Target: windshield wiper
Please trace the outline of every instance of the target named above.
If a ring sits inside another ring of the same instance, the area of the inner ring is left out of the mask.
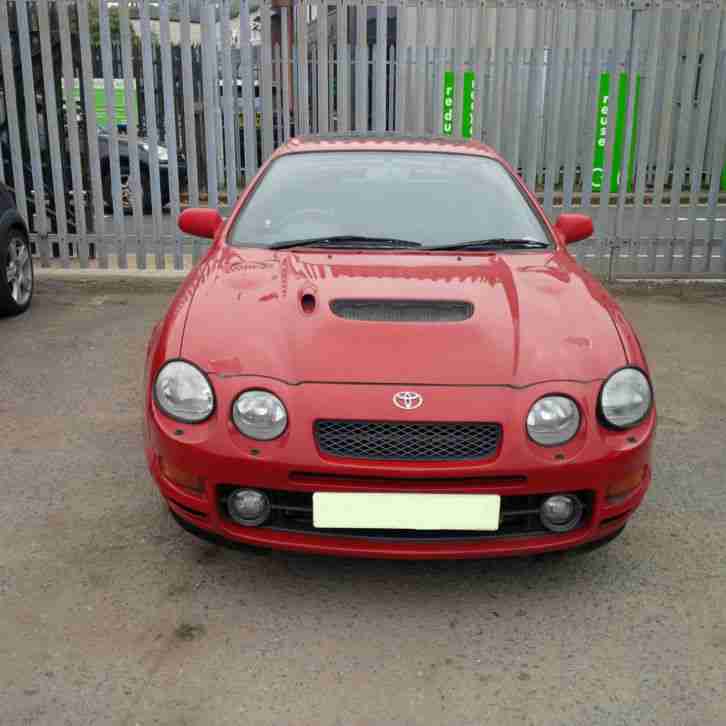
[[[428,248],[435,250],[458,250],[499,249],[505,248],[514,249],[543,249],[551,247],[548,243],[536,240],[524,238],[492,238],[488,239],[475,240]]]
[[[336,235],[331,236],[292,240],[287,240],[270,244],[268,249],[283,249],[301,246],[329,247],[342,248],[371,248],[382,249],[415,248],[422,247],[421,243],[413,241],[390,238],[353,235]]]

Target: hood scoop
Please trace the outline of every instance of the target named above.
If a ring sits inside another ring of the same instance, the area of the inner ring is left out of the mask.
[[[414,322],[459,322],[471,318],[475,309],[472,303],[460,301],[424,300],[381,299],[337,299],[330,302],[331,311],[337,316],[348,320],[403,323]]]

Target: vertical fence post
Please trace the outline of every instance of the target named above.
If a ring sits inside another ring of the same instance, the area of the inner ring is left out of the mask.
[[[422,2],[418,2],[416,8],[416,36],[414,50],[415,66],[411,75],[415,83],[413,94],[414,121],[411,128],[419,135],[423,135],[426,130],[425,124],[426,82],[427,78],[426,69],[425,12],[425,8]]]
[[[396,74],[395,70],[396,64],[395,45],[388,45],[388,55],[386,75],[388,92],[387,112],[386,129],[392,132],[395,131],[395,109],[396,93],[395,82]]]
[[[38,14],[38,30],[40,38],[41,62],[44,89],[44,104],[47,128],[48,160],[51,170],[54,213],[56,225],[58,247],[63,268],[70,266],[68,253],[66,201],[62,164],[61,151],[65,146],[61,146],[58,125],[58,114],[55,84],[54,64],[50,42],[51,35],[48,0],[38,0],[36,6]]]
[[[359,132],[368,130],[368,52],[367,29],[367,0],[358,0],[356,8],[356,27],[357,35],[355,60],[356,66],[355,84],[356,88],[355,110],[356,118],[356,131]]]
[[[662,91],[663,102],[661,107],[660,124],[657,148],[658,152],[652,206],[662,206],[665,183],[671,167],[672,124],[675,107],[675,94],[677,73],[680,56],[678,52],[669,52],[664,54],[666,66]],[[679,6],[670,11],[668,25],[677,38],[680,33],[683,15]],[[660,222],[660,214],[656,218],[656,228],[652,246],[649,271],[655,272],[656,266],[657,247],[659,242]]]
[[[297,57],[296,72],[298,96],[296,100],[296,135],[310,133],[309,111],[310,107],[308,71],[308,22],[309,0],[301,0],[296,6],[296,21]]]
[[[278,79],[278,94],[281,90],[281,102],[280,104],[282,115],[280,123],[281,125],[280,142],[288,141],[290,135],[291,86],[290,81],[291,72],[290,63],[291,62],[289,48],[290,44],[289,23],[289,9],[286,7],[281,7],[281,79]]]
[[[452,51],[452,64],[454,76],[454,97],[453,136],[460,139],[462,135],[463,76],[465,68],[465,45],[463,40],[465,25],[465,5],[463,0],[457,0],[452,9],[451,29],[452,37],[451,47]]]
[[[546,77],[545,56],[545,19],[546,15],[544,7],[540,4],[536,9],[533,47],[532,56],[532,66],[530,70],[530,88],[528,109],[528,115],[533,121],[531,128],[529,150],[528,155],[529,159],[525,171],[525,179],[530,188],[536,189],[541,166],[540,160],[544,147],[542,136],[544,125],[544,108],[545,104],[544,91]]]
[[[690,150],[690,186],[688,220],[688,230],[685,257],[685,270],[689,273],[693,271],[693,253],[696,235],[697,208],[701,193],[705,151],[712,106],[712,98],[716,66],[718,61],[718,44],[721,31],[720,21],[721,9],[709,9],[704,15],[703,31],[704,41],[699,83],[697,116],[696,123],[689,126],[696,132]],[[710,267],[710,247],[707,240],[704,240],[703,253],[705,260],[705,271]]]
[[[490,112],[488,116],[489,126],[487,136],[487,143],[491,144],[497,151],[502,151],[502,115],[504,103],[505,55],[505,44],[503,36],[505,7],[498,5],[495,10],[496,16],[496,41],[493,50],[493,63],[491,67],[492,79],[490,90]]]
[[[396,12],[396,95],[395,118],[395,131],[400,132],[405,131],[406,102],[407,84],[407,69],[405,65],[405,61],[406,55],[405,51],[407,19],[406,14],[406,0],[398,0]]]
[[[139,155],[138,132],[138,110],[137,105],[138,95],[135,86],[136,80],[133,69],[134,51],[131,42],[131,34],[129,14],[129,0],[120,0],[119,25],[120,29],[124,103],[126,118],[126,130],[128,161],[129,167],[127,171],[127,186],[130,182],[132,200],[132,222],[137,244],[136,251],[137,266],[143,270],[146,266],[146,258],[143,226],[144,200],[144,193]],[[123,258],[123,267],[126,267],[126,237],[120,245]],[[122,183],[124,177],[122,168]]]
[[[50,249],[48,241],[48,224],[47,220],[45,187],[43,174],[36,102],[36,96],[28,20],[29,0],[16,0],[17,27],[20,49],[21,73],[25,118],[28,135],[28,141],[32,172],[33,186],[33,204],[39,238],[39,249],[42,267],[50,266]]]
[[[388,10],[386,0],[378,0],[376,23],[376,43],[374,57],[375,80],[374,87],[375,98],[374,103],[374,127],[376,131],[383,132],[386,128],[386,61],[387,39],[387,18]]]
[[[578,144],[580,139],[582,126],[581,122],[583,105],[582,100],[582,77],[586,75],[585,52],[581,50],[572,53],[571,59],[573,72],[571,76],[569,103],[566,108],[571,108],[574,119],[569,134],[565,135],[566,150],[564,156],[565,171],[563,181],[563,211],[567,211],[573,204],[573,198],[577,160]],[[591,120],[587,117],[586,124]],[[566,110],[565,115],[569,115]]]
[[[240,13],[239,17],[240,27],[240,56],[241,60],[240,75],[242,83],[242,104],[243,110],[242,117],[244,141],[244,166],[245,184],[249,183],[256,172],[258,167],[257,158],[257,144],[255,98],[255,86],[254,82],[252,48],[250,30],[249,0],[240,0]]]
[[[182,87],[185,131],[184,135],[185,143],[185,156],[188,165],[187,169],[189,198],[190,206],[199,206],[198,154],[196,140],[196,118],[193,67],[191,48],[190,11],[189,0],[181,0],[180,7],[180,28],[182,79]]]
[[[551,52],[548,73],[552,78],[552,84],[551,89],[552,93],[548,127],[547,146],[546,172],[544,194],[544,205],[545,211],[548,215],[552,215],[555,188],[559,179],[560,164],[559,145],[559,126],[561,113],[565,73],[570,58],[569,49],[556,48]]]
[[[620,248],[623,244],[628,246],[628,259],[632,266],[633,256],[637,254],[637,245],[633,243],[632,239],[626,240],[624,232],[624,221],[626,201],[632,182],[630,175],[630,158],[636,119],[639,112],[639,81],[643,68],[643,53],[641,48],[642,28],[642,22],[637,13],[632,13],[632,20],[633,26],[632,35],[633,39],[628,56],[627,75],[625,86],[627,97],[625,104],[625,116],[618,120],[625,124],[624,143],[620,151],[619,176],[616,180],[618,193],[615,217],[615,237],[617,257],[613,265],[613,277],[617,276],[618,267],[621,262]]]
[[[329,110],[328,39],[328,9],[327,0],[317,2],[317,34],[318,82],[317,90],[318,102],[318,130],[322,135],[329,132]]]
[[[86,269],[89,263],[88,231],[86,221],[86,206],[90,200],[90,193],[86,193],[83,188],[83,181],[75,91],[75,74],[73,66],[73,55],[71,45],[71,33],[69,21],[69,6],[64,3],[56,3],[62,62],[62,87],[66,110],[65,121],[67,127],[71,173],[73,216],[75,231],[76,248],[81,268]]]
[[[350,129],[350,85],[349,81],[350,59],[350,50],[348,34],[348,0],[337,0],[336,55],[336,104],[337,124],[336,131],[345,132]]]
[[[335,130],[335,95],[336,91],[335,68],[335,46],[329,39],[327,56],[328,60],[327,67],[328,65],[328,119],[329,131]]]
[[[96,92],[90,41],[90,33],[87,0],[77,0],[78,31],[81,55],[81,84],[83,95],[84,118],[88,151],[88,167],[86,171],[91,187],[90,194],[93,212],[92,220],[95,233],[95,252],[99,259],[99,264],[103,268],[108,266],[108,262],[105,238],[104,200],[101,179],[100,158],[95,97]],[[92,243],[89,243],[89,257],[91,249]]]
[[[630,237],[632,243],[631,250],[636,259],[635,272],[640,269],[641,235],[641,224],[646,188],[649,159],[650,139],[654,122],[659,55],[662,47],[660,41],[663,13],[662,7],[658,7],[653,15],[643,17],[650,19],[650,28],[647,61],[647,66],[641,78],[642,112],[638,125],[637,154],[634,187],[633,210],[633,220]],[[655,251],[657,243],[657,234],[649,245],[649,251],[652,255],[652,264],[655,269]]]
[[[718,105],[714,107],[716,122],[713,127],[716,131],[714,142],[714,148],[710,173],[710,186],[708,198],[708,210],[707,214],[708,222],[705,237],[708,253],[709,270],[712,260],[712,248],[716,239],[716,221],[722,175],[726,166],[726,50],[722,50],[719,55],[719,80],[717,84],[719,92],[713,97],[718,100]],[[726,225],[721,221],[721,230],[720,257],[717,272],[726,273]]]
[[[152,244],[156,247],[155,262],[156,269],[164,269],[166,263],[164,239],[161,234],[162,215],[161,183],[159,163],[159,138],[157,126],[156,85],[152,53],[152,42],[148,2],[141,2],[141,38],[144,103],[149,164],[150,198],[152,210]],[[142,267],[146,268],[146,246],[142,243],[139,254]],[[167,175],[167,189],[170,180]],[[173,102],[173,95],[169,98]]]
[[[215,31],[215,5],[210,3],[203,3],[200,9],[201,17],[202,49],[202,66],[204,113],[208,206],[215,208],[219,206],[217,164],[217,143],[216,128],[219,93]]]
[[[26,192],[25,176],[23,162],[23,151],[19,132],[20,126],[18,115],[18,104],[16,94],[16,85],[19,81],[14,72],[11,41],[9,31],[8,3],[4,0],[0,0],[0,58],[2,65],[5,95],[5,105],[6,109],[14,192],[17,208],[24,219],[29,220]]]
[[[236,138],[238,125],[235,112],[237,97],[237,88],[233,78],[231,60],[230,35],[230,5],[229,0],[222,0],[220,7],[220,15],[219,24],[221,40],[221,54],[223,85],[223,108],[224,150],[227,204],[231,208],[237,196],[237,164],[236,160],[237,142]]]
[[[600,235],[604,235],[608,257],[608,276],[610,275],[613,251],[612,242],[612,234],[608,229],[610,220],[609,207],[610,194],[613,166],[613,154],[616,132],[614,119],[610,119],[607,124],[604,151],[604,159],[597,217],[597,227]],[[610,80],[609,99],[609,109],[617,109],[619,100],[619,79],[620,65],[613,49],[608,53],[609,59],[607,66]],[[602,255],[599,255],[599,262],[598,271],[602,272]]]
[[[597,111],[599,79],[598,73],[599,61],[599,50],[594,47],[583,50],[582,84],[581,105],[583,115],[580,127],[582,136],[580,148],[580,193],[579,206],[582,213],[588,214],[591,199],[592,177]],[[587,253],[592,243],[583,241],[576,246],[575,256],[578,264],[583,264]]]
[[[116,116],[114,70],[108,8],[105,2],[100,2],[99,7],[99,23],[103,80],[105,94],[109,158],[103,169],[107,178],[110,170],[110,183],[105,181],[104,194],[105,200],[110,196],[109,200],[113,208],[113,218],[116,244],[115,248],[117,265],[123,269],[127,267],[124,212],[122,206],[122,196],[117,121]]]
[[[432,4],[429,17],[433,20],[435,30],[432,34],[431,41],[432,71],[433,75],[432,92],[432,112],[431,129],[436,136],[443,136],[445,91],[447,84],[445,80],[446,64],[446,57],[445,18],[449,12],[445,0],[432,0]]]
[[[168,2],[160,2],[160,46],[161,54],[165,136],[169,160],[168,169],[168,178],[174,243],[173,267],[178,270],[184,267],[182,238],[177,223],[180,212],[178,152],[177,145],[175,95],[173,82],[169,11]]]
[[[262,100],[262,149],[263,161],[273,152],[273,124],[272,101],[272,43],[271,20],[271,0],[261,0],[260,5],[262,33],[262,41],[260,62],[261,66],[260,73],[260,93]]]
[[[311,93],[310,114],[310,119],[311,133],[319,133],[318,106],[319,96],[317,78],[319,57],[317,43],[314,41],[310,48],[310,62],[308,68],[310,75],[308,87]]]
[[[678,122],[673,141],[673,165],[670,202],[671,234],[666,247],[666,270],[670,272],[673,268],[674,257],[678,236],[679,215],[682,189],[685,179],[687,156],[689,149],[691,119],[693,114],[693,101],[695,93],[699,61],[701,55],[699,46],[700,22],[703,16],[703,10],[695,10],[689,14],[689,26],[684,73],[681,79],[680,104]]]
[[[282,68],[280,54],[280,46],[277,42],[272,49],[273,85],[272,104],[273,149],[282,143],[281,133],[282,133],[281,123],[282,115],[282,101],[281,82]]]
[[[596,140],[596,119],[600,116],[599,99],[600,74],[602,63],[602,49],[593,47],[589,55],[587,70],[587,91],[586,95],[587,101],[584,106],[586,115],[583,137],[583,150],[584,156],[581,171],[582,185],[581,198],[581,208],[586,211],[591,205],[592,184],[594,153],[594,147]]]

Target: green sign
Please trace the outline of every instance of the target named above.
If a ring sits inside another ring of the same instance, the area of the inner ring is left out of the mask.
[[[107,126],[109,122],[109,116],[106,101],[104,79],[93,79],[93,93],[97,122],[99,126]],[[128,121],[126,112],[125,99],[125,81],[122,79],[113,79],[113,103],[116,124],[124,124]],[[132,78],[132,100],[133,108],[137,110],[136,80]],[[76,79],[74,89],[74,98],[80,102],[80,85],[78,79]]]
[[[609,123],[612,116],[610,105],[610,74],[606,73],[600,76],[598,99],[598,113],[596,123],[596,135],[593,160],[592,191],[602,191],[605,160],[605,149]],[[610,192],[617,193],[620,185],[625,148],[628,83],[628,75],[622,72],[619,77],[618,94],[618,104],[615,116],[614,140],[612,150],[612,170]],[[632,133],[627,165],[627,177],[628,189],[632,191],[638,122],[638,106],[640,90],[640,75],[635,79],[634,117],[632,121]]]
[[[444,72],[443,89],[443,101],[442,116],[443,120],[442,127],[444,135],[451,136],[453,133],[453,116],[455,88],[455,74],[451,71]]]
[[[476,79],[474,71],[466,71],[463,75],[463,92],[461,112],[461,134],[463,138],[472,138],[476,96]],[[443,134],[449,136],[453,135],[454,127],[454,114],[456,79],[455,73],[451,71],[446,71],[443,78],[442,99],[442,126]]]
[[[465,71],[463,78],[462,120],[461,131],[463,138],[471,138],[472,134],[476,95],[475,74],[473,71]]]

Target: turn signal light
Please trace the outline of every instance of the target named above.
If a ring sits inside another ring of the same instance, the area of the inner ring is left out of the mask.
[[[203,495],[205,491],[205,480],[197,475],[183,470],[162,458],[160,460],[160,467],[163,475],[173,483],[181,488],[186,489],[198,495]]]
[[[606,497],[610,502],[623,500],[633,491],[639,487],[643,479],[644,470],[639,469],[620,480],[609,484],[606,490]]]

